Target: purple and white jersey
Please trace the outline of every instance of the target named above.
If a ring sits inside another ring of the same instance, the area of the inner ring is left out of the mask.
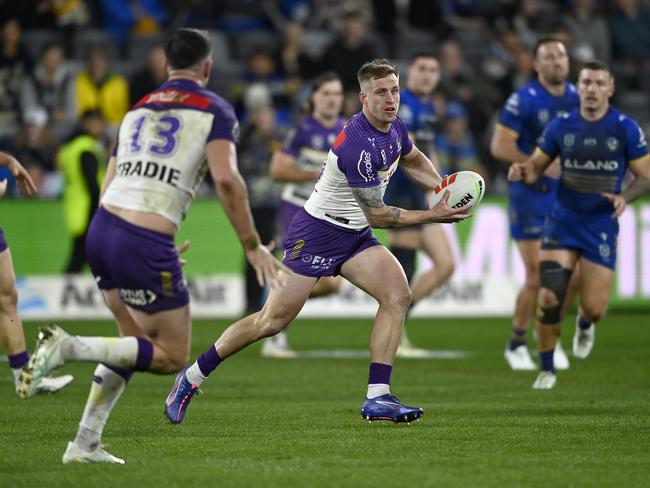
[[[304,207],[309,214],[315,217],[343,227],[359,230],[369,225],[365,216],[352,191],[353,187],[365,188],[379,186],[383,195],[390,179],[397,167],[400,157],[411,152],[413,145],[409,139],[407,129],[399,117],[392,123],[388,132],[382,132],[372,126],[362,112],[353,116],[337,138],[329,152],[322,172],[313,192]]]
[[[342,131],[345,124],[345,119],[339,118],[334,126],[330,128],[322,126],[313,116],[308,116],[289,134],[280,152],[296,158],[296,168],[305,171],[317,171],[321,169],[326,158],[329,149],[333,144],[338,134]],[[282,195],[282,199],[297,206],[303,207],[315,187],[315,182],[293,182],[285,184]]]
[[[158,214],[168,219],[178,227],[192,203],[196,190],[208,170],[205,158],[206,144],[213,140],[222,139],[235,142],[238,134],[238,122],[232,106],[220,97],[192,81],[179,79],[165,82],[156,90],[142,98],[125,116],[120,126],[117,142],[113,154],[116,158],[116,174],[102,198],[102,202],[121,208]]]

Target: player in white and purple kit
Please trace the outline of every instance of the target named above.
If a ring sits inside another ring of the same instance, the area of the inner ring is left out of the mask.
[[[575,86],[567,81],[569,73],[569,58],[563,42],[554,36],[544,36],[538,40],[533,52],[537,78],[511,94],[501,112],[490,145],[491,152],[494,157],[508,164],[525,161],[532,153],[539,137],[548,123],[558,116],[578,107],[579,100]],[[526,345],[528,326],[534,314],[534,306],[539,287],[539,254],[544,221],[552,207],[557,193],[559,168],[554,163],[534,185],[528,185],[518,182],[509,182],[509,210],[511,234],[516,243],[525,267],[525,281],[518,294],[512,319],[511,337],[504,351],[504,357],[513,370],[537,370]],[[555,354],[556,367],[563,370],[569,367],[568,359],[559,342]],[[571,306],[575,294],[572,289],[566,306]]]
[[[303,119],[288,136],[282,148],[273,155],[271,166],[271,175],[276,181],[285,182],[279,212],[282,240],[285,240],[291,221],[298,211],[303,208],[314,188],[329,150],[344,126],[346,120],[340,116],[343,103],[343,88],[337,74],[325,72],[313,81],[309,99],[310,115]],[[264,340],[260,353],[266,357],[286,358],[295,357],[296,352],[289,348],[286,330]],[[314,287],[310,297],[325,296],[337,292],[340,287],[342,280],[340,276],[334,277],[321,277]]]
[[[422,409],[405,405],[390,394],[389,386],[392,367],[406,312],[411,302],[411,293],[403,269],[394,257],[372,234],[371,227],[385,228],[435,222],[456,222],[468,217],[466,210],[450,208],[444,199],[430,210],[406,210],[384,205],[383,198],[386,186],[398,163],[425,188],[432,189],[442,180],[430,160],[410,142],[405,125],[397,116],[400,98],[398,71],[390,61],[381,59],[364,64],[358,71],[362,112],[352,117],[330,150],[320,178],[306,204],[292,220],[284,247],[284,263],[293,271],[283,285],[272,290],[262,310],[231,325],[208,351],[179,376],[167,400],[166,409],[169,419],[176,423],[183,421],[189,402],[203,381],[222,361],[255,341],[282,331],[300,311],[319,277],[341,275],[376,299],[379,305],[370,340],[371,361],[366,399],[361,411],[363,418],[407,423],[422,416]]]
[[[17,393],[24,398],[39,393],[49,393],[58,391],[72,381],[73,377],[69,375],[58,377],[45,377],[36,388],[30,390],[30,395],[21,394],[19,378],[24,366],[29,363],[29,356],[26,351],[24,331],[22,322],[18,313],[17,302],[16,277],[14,272],[12,256],[1,226],[0,228],[0,343],[7,356],[9,366],[12,371]],[[18,160],[9,154],[0,151],[0,167],[7,167],[22,193],[28,196],[36,195],[37,190],[36,185],[27,171]],[[8,183],[6,179],[0,181],[0,199],[5,194]]]
[[[98,210],[92,220],[87,237],[88,261],[102,294],[118,325],[121,338],[71,336],[55,325],[42,329],[36,351],[21,378],[21,387],[28,389],[39,383],[43,374],[69,360],[102,362],[95,370],[91,389],[75,440],[68,443],[62,463],[106,462],[124,464],[123,460],[108,453],[101,447],[101,436],[108,417],[134,370],[163,374],[175,373],[182,369],[190,355],[191,323],[188,293],[174,241],[174,236],[184,217],[207,170],[211,171],[222,205],[242,244],[247,258],[256,271],[261,287],[266,281],[274,285],[282,266],[261,243],[252,219],[245,185],[237,169],[235,142],[239,128],[232,105],[205,88],[212,68],[210,40],[207,33],[192,29],[179,29],[172,34],[165,45],[169,80],[140,100],[125,116],[120,126],[117,144],[109,163]]]
[[[584,64],[579,74],[578,85],[580,108],[556,119],[547,126],[533,155],[523,163],[515,163],[509,170],[509,180],[532,184],[558,156],[562,169],[556,204],[545,221],[540,262],[541,287],[538,299],[540,312],[537,321],[541,366],[541,371],[532,387],[536,389],[551,389],[556,383],[553,352],[559,334],[562,311],[571,274],[579,262],[580,268],[580,309],[573,342],[573,353],[576,358],[586,358],[592,350],[595,338],[595,323],[603,317],[606,311],[616,263],[618,219],[627,204],[650,190],[650,158],[644,133],[636,122],[608,104],[614,89],[614,80],[606,63],[595,61]],[[623,191],[623,179],[628,168],[637,178]]]

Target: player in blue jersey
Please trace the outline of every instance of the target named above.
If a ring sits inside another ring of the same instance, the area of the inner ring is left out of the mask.
[[[579,100],[575,86],[567,81],[569,70],[569,61],[565,46],[555,37],[541,37],[534,48],[534,67],[537,73],[537,79],[520,88],[509,97],[499,116],[490,147],[493,156],[509,164],[525,161],[533,152],[537,140],[548,123],[556,117],[577,108]],[[525,267],[525,282],[518,294],[512,321],[512,335],[504,353],[505,359],[513,370],[533,370],[537,368],[532,360],[526,344],[527,329],[533,316],[536,297],[539,289],[539,253],[544,221],[554,202],[558,185],[559,164],[553,164],[533,186],[514,181],[509,184],[509,212],[512,237],[516,242]],[[570,365],[559,340],[555,360],[557,369],[566,369]],[[567,301],[567,306],[571,306],[573,291]]]
[[[271,175],[276,181],[285,182],[279,211],[282,238],[284,242],[291,221],[298,211],[302,208],[312,192],[330,148],[345,125],[345,119],[340,116],[343,103],[343,90],[341,82],[337,75],[331,72],[322,74],[313,81],[309,101],[309,113],[288,136],[282,148],[274,153],[271,163]],[[286,329],[273,336],[265,339],[262,345],[261,354],[266,357],[283,358],[295,357],[297,353],[288,346]],[[340,276],[320,277],[309,297],[326,296],[337,292],[343,280]]]
[[[431,161],[410,142],[405,125],[397,116],[400,99],[398,71],[390,61],[381,59],[366,63],[358,71],[362,111],[352,117],[331,148],[316,187],[303,207],[292,220],[284,245],[284,264],[292,270],[284,285],[271,290],[268,300],[260,312],[244,318],[229,327],[214,344],[187,369],[179,375],[166,401],[167,416],[174,423],[182,422],[191,399],[203,381],[225,359],[261,338],[273,335],[285,328],[300,311],[320,277],[340,275],[376,299],[379,305],[370,339],[371,360],[366,399],[360,412],[364,418],[407,423],[422,416],[422,409],[405,405],[390,393],[390,380],[395,353],[397,349],[406,312],[411,302],[411,292],[403,270],[396,259],[372,234],[371,227],[388,228],[435,222],[456,222],[468,217],[466,210],[450,208],[446,202],[448,195],[430,210],[406,210],[384,204],[383,193],[399,162],[411,177],[428,189],[433,189],[441,180]]]
[[[454,270],[454,261],[443,227],[436,224],[390,229],[390,249],[403,267],[413,295],[412,307],[449,279]],[[435,131],[434,126],[436,119],[433,102],[433,93],[440,79],[440,69],[438,60],[432,53],[419,52],[412,57],[409,65],[406,89],[402,89],[399,115],[408,130],[410,139],[419,149],[431,159],[439,171],[439,167],[434,148]],[[398,167],[386,191],[385,204],[413,210],[422,210],[428,208],[427,192],[413,181]],[[397,353],[397,357],[426,357],[429,351],[415,347],[410,341],[404,328]],[[433,267],[429,270],[420,274],[413,280],[416,268],[416,252],[421,249],[432,259]]]
[[[262,286],[266,282],[275,285],[283,267],[261,243],[252,219],[246,188],[237,169],[235,142],[239,128],[232,105],[205,88],[212,68],[210,40],[207,33],[193,29],[179,29],[172,34],[165,45],[169,79],[157,89],[144,97],[126,114],[120,126],[116,147],[109,163],[98,210],[89,227],[87,245],[89,264],[106,303],[115,318],[121,337],[115,338],[72,336],[53,324],[42,330],[36,351],[21,376],[21,389],[28,391],[40,382],[43,374],[69,360],[101,362],[95,370],[91,389],[75,439],[69,443],[63,457],[63,464],[97,462],[124,464],[123,460],[105,451],[101,443],[102,432],[110,413],[134,371],[147,371],[160,374],[175,373],[182,369],[189,357],[191,324],[189,298],[174,237],[206,172],[210,170],[224,209]]]
[[[17,302],[16,277],[14,271],[11,252],[1,227],[0,229],[0,344],[7,355],[9,366],[11,368],[17,393],[19,392],[19,377],[24,367],[28,364],[29,356],[26,350],[24,332],[22,322],[18,313]],[[29,196],[37,194],[37,188],[31,177],[19,161],[9,154],[0,151],[0,167],[7,167],[22,193]],[[34,394],[56,392],[68,384],[74,378],[68,374],[60,377],[45,377],[38,386],[30,391],[30,396]],[[5,194],[8,183],[6,179],[0,181],[0,199]]]
[[[627,204],[650,190],[650,158],[644,133],[636,122],[608,104],[614,89],[614,81],[610,70],[604,62],[588,62],[580,71],[578,81],[580,108],[553,121],[548,125],[533,155],[523,163],[514,163],[509,170],[509,180],[534,184],[549,165],[559,156],[561,167],[560,184],[555,204],[545,223],[540,260],[541,287],[538,299],[540,312],[536,323],[540,349],[541,371],[532,388],[549,390],[557,383],[552,352],[558,339],[563,306],[569,281],[576,264],[580,264],[580,309],[573,341],[573,353],[576,358],[586,358],[592,350],[595,338],[595,323],[604,316],[614,276],[619,225],[617,220]],[[628,168],[637,178],[623,191],[623,179]]]

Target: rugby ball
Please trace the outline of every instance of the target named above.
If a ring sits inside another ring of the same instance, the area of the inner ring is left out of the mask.
[[[449,191],[448,205],[453,208],[467,207],[469,209],[476,207],[481,201],[485,192],[485,184],[483,178],[478,173],[470,171],[460,171],[444,177],[440,184],[435,188],[430,201],[430,207],[435,206],[443,197],[445,191]]]

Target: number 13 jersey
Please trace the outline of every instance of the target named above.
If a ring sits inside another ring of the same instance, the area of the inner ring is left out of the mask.
[[[168,219],[178,227],[190,207],[197,188],[203,179],[208,168],[205,158],[205,149],[208,142],[219,139],[235,142],[238,135],[238,122],[232,106],[220,97],[192,81],[179,79],[167,81],[156,90],[143,97],[125,116],[119,128],[117,141],[113,153],[115,159],[115,175],[102,199],[102,203],[125,209],[158,214]]]

